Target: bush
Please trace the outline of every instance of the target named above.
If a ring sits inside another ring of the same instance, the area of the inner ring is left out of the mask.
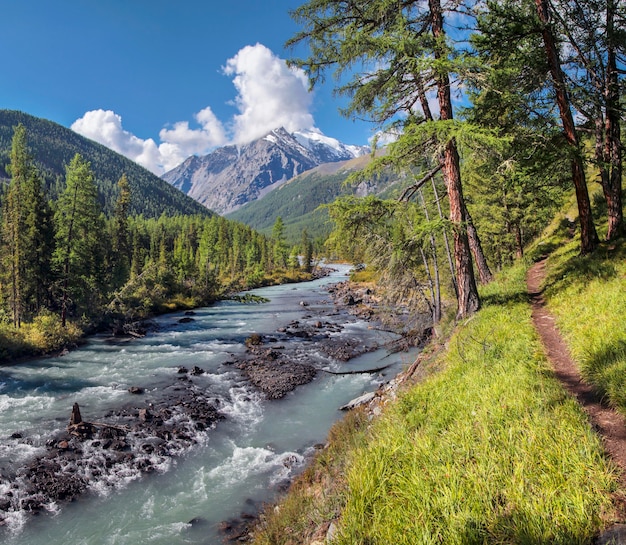
[[[82,331],[76,324],[69,322],[63,327],[59,316],[48,311],[44,311],[35,317],[32,323],[24,327],[25,341],[33,347],[37,352],[44,353],[53,352],[75,344],[82,335]]]

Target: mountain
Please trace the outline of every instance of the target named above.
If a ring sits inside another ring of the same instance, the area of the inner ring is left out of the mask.
[[[123,172],[127,176],[131,190],[131,213],[137,215],[142,214],[146,217],[157,217],[164,213],[168,215],[211,214],[208,210],[152,173],[125,157],[58,124],[17,111],[0,110],[0,182],[10,179],[5,169],[10,160],[11,143],[14,127],[21,123],[26,127],[29,148],[35,164],[45,179],[47,191],[54,199],[60,192],[64,184],[65,167],[76,153],[80,153],[86,160],[90,161],[97,183],[100,197],[105,213],[112,214],[117,196],[117,183]]]
[[[207,207],[221,214],[232,212],[247,203],[262,197],[297,175],[323,163],[342,161],[364,155],[370,150],[366,147],[348,146],[317,131],[301,131],[290,134],[283,128],[279,128],[248,144],[237,146],[233,145],[220,148],[203,157],[192,156],[177,167],[162,176],[163,179]]]
[[[301,233],[304,228],[313,239],[325,238],[331,231],[327,210],[319,206],[333,201],[339,196],[351,194],[362,196],[374,194],[387,198],[398,197],[405,186],[412,182],[391,173],[381,174],[377,178],[362,182],[357,185],[346,185],[345,182],[349,175],[364,168],[372,160],[369,154],[351,160],[324,164],[298,175],[264,197],[248,203],[237,210],[227,215],[227,218],[244,223],[261,232],[270,234],[276,218],[280,216],[285,224],[285,234],[290,244],[297,244],[301,239]]]

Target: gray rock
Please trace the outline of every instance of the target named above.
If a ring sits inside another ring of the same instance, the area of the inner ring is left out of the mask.
[[[626,524],[615,524],[598,537],[596,545],[626,545]]]
[[[369,392],[352,400],[348,403],[340,408],[340,410],[351,410],[357,407],[368,403],[373,400],[376,395],[376,392]]]

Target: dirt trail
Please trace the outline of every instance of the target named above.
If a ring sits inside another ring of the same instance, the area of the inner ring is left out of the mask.
[[[548,357],[554,368],[556,375],[570,393],[574,394],[588,414],[592,424],[603,440],[606,449],[614,461],[622,469],[621,483],[626,486],[626,421],[624,417],[604,403],[591,387],[583,381],[577,367],[570,354],[568,347],[555,326],[555,319],[546,308],[542,290],[542,286],[545,276],[545,259],[534,265],[529,271],[527,277],[527,286],[532,306],[532,318],[546,351]]]

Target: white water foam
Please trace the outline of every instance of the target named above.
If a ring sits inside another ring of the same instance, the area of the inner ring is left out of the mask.
[[[239,447],[235,446],[232,455],[221,464],[208,473],[209,477],[218,481],[221,486],[227,488],[247,479],[253,474],[271,474],[270,484],[274,485],[288,478],[292,470],[304,463],[304,457],[298,453],[292,452],[277,453],[266,448],[250,447]]]

